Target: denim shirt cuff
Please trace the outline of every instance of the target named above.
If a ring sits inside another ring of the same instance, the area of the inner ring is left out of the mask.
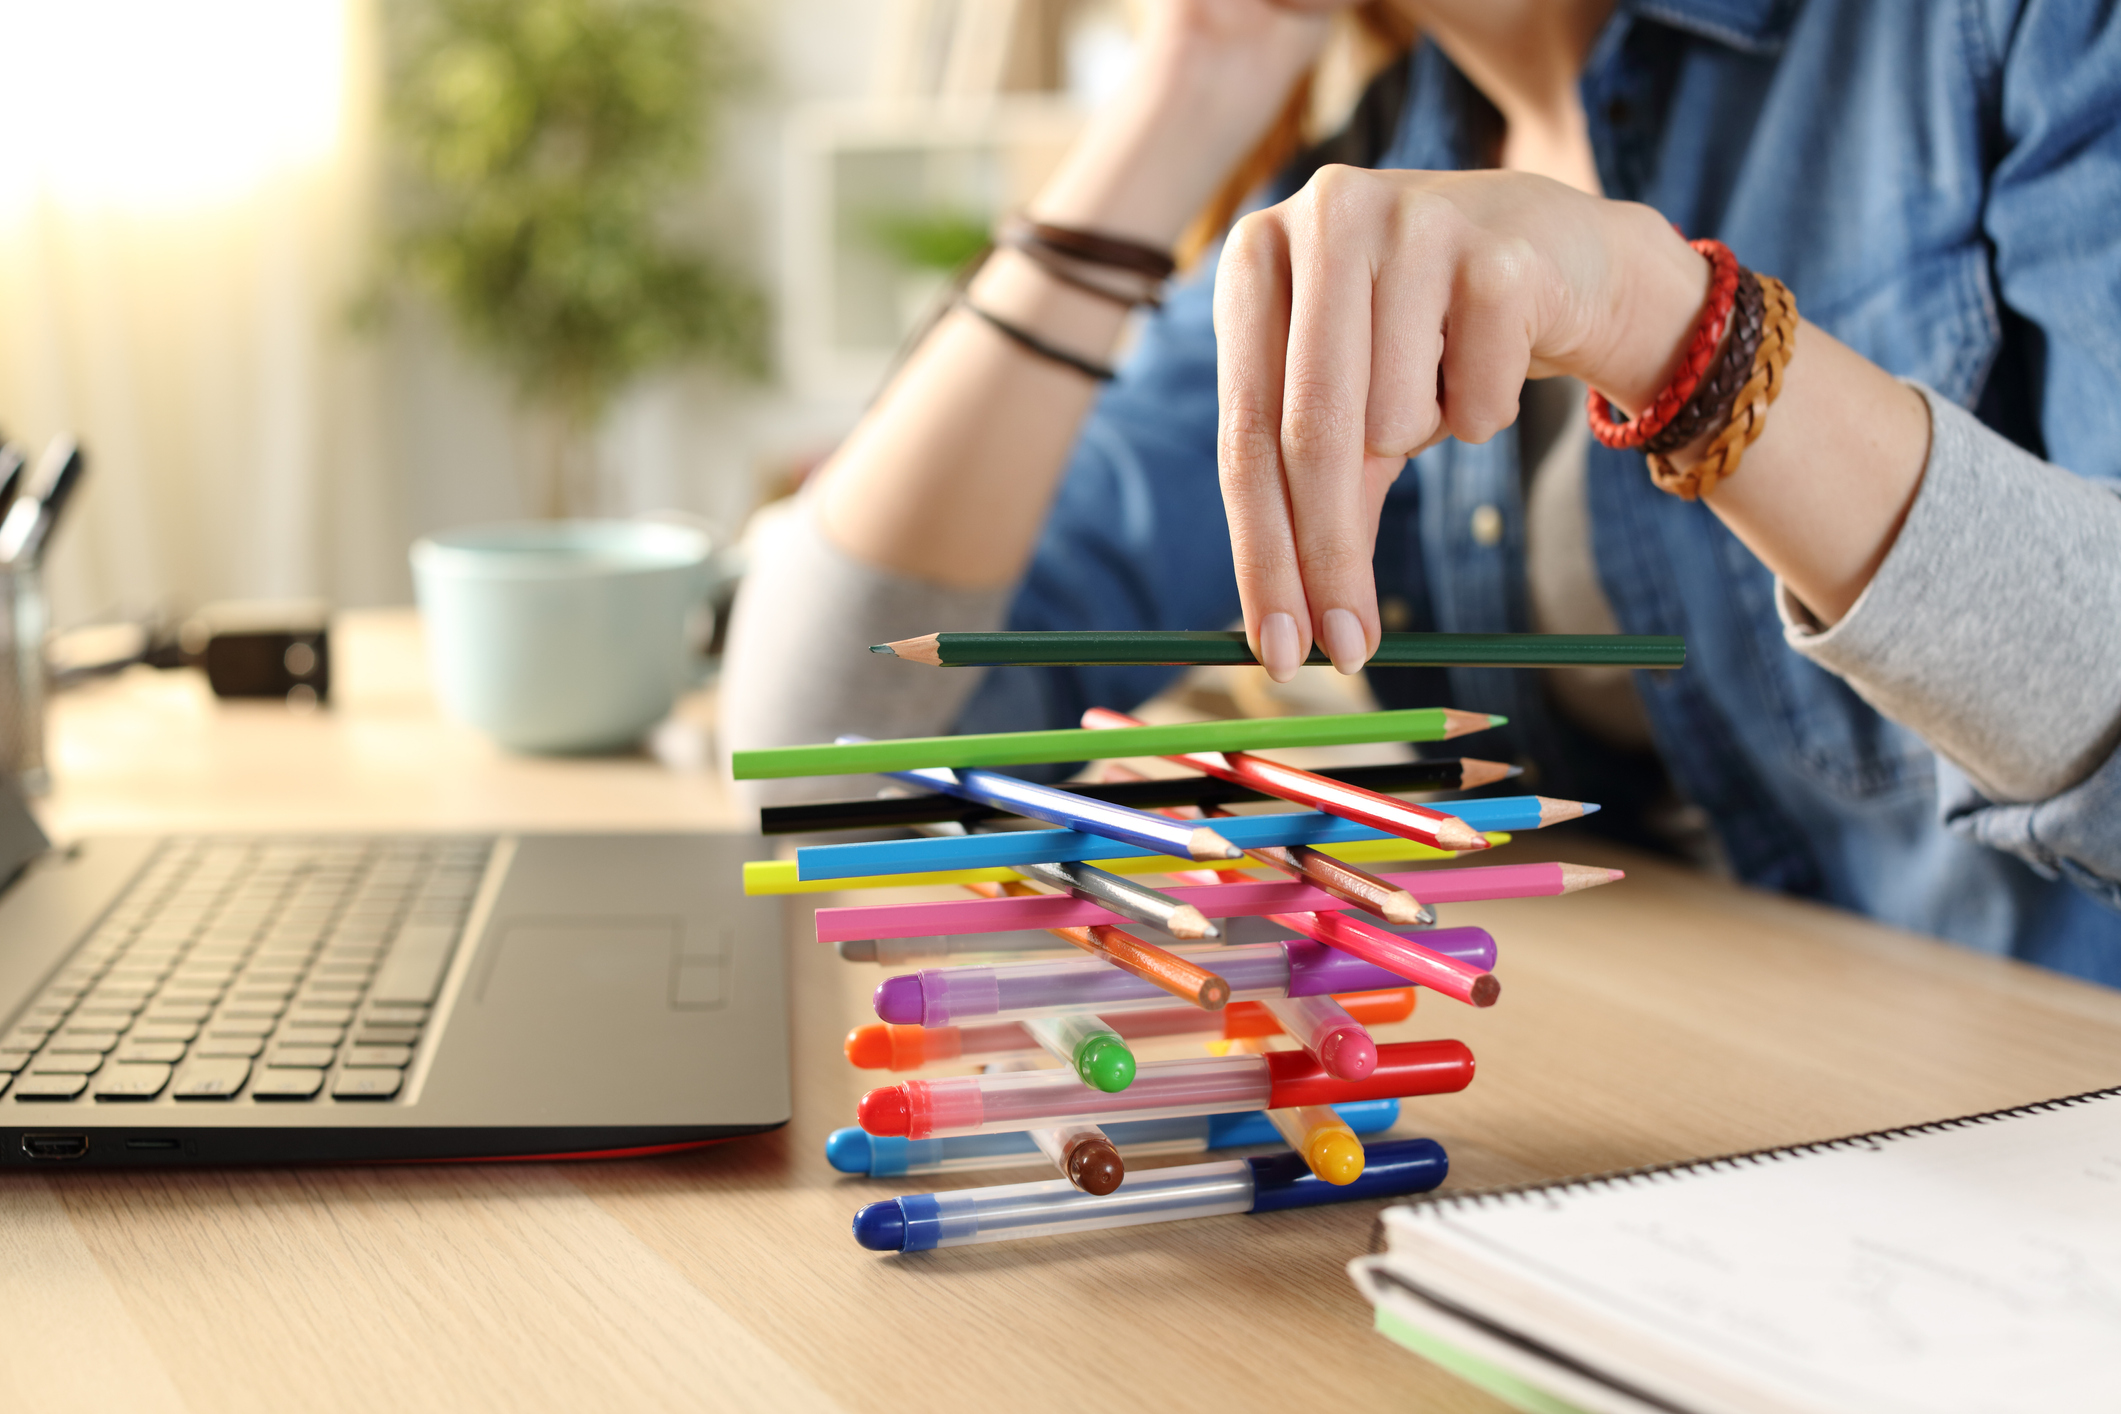
[[[1916,384],[1932,414],[1930,452],[1920,487],[1893,547],[1849,613],[1825,629],[1778,579],[1775,599],[1788,646],[1846,681],[1882,713],[1919,734],[1995,802],[2035,802],[2066,792],[2101,768],[2121,736],[2121,576],[2121,499],[2109,488],[2050,465],[2023,451],[1935,392]]]

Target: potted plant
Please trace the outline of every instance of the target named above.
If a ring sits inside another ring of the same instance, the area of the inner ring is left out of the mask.
[[[539,435],[539,484],[530,500],[546,516],[585,512],[593,500],[593,432],[616,391],[644,372],[699,358],[753,377],[765,373],[765,304],[755,286],[680,226],[682,200],[702,187],[715,109],[742,76],[726,28],[696,0],[395,0],[388,10],[390,51],[387,133],[400,180],[388,258],[391,270],[437,299],[467,343],[509,373]]]

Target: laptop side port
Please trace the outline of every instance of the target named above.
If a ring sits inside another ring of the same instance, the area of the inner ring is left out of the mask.
[[[44,1134],[23,1134],[21,1144],[24,1154],[32,1160],[59,1161],[81,1158],[87,1154],[89,1146],[86,1135]]]
[[[182,1147],[180,1138],[164,1136],[135,1136],[126,1138],[124,1146],[128,1151],[177,1151]]]

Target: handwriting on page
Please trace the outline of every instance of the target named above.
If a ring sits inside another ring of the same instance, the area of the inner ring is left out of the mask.
[[[1874,1143],[1438,1214],[1457,1239],[1539,1283],[1561,1289],[1658,1341],[1737,1367],[1796,1401],[1867,1410],[1978,1411],[2121,1408],[2121,1100],[2108,1100]]]

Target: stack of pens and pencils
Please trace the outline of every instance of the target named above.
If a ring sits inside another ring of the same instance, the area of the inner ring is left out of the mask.
[[[1417,803],[1393,793],[1470,791],[1514,777],[1516,769],[1467,757],[1308,772],[1253,753],[1278,748],[1443,741],[1503,723],[1486,714],[1440,709],[1151,725],[1093,707],[1077,729],[812,745],[736,753],[738,779],[877,773],[891,782],[878,797],[765,809],[767,834],[912,829],[918,835],[801,847],[793,860],[746,865],[748,894],[953,885],[969,898],[819,908],[816,936],[854,962],[943,963],[889,976],[874,991],[877,1024],[856,1028],[845,1047],[856,1067],[894,1072],[976,1062],[980,1074],[910,1079],[871,1090],[826,1148],[835,1169],[878,1177],[1049,1164],[1055,1180],[898,1197],[861,1208],[853,1228],[862,1247],[900,1251],[1426,1191],[1443,1181],[1449,1160],[1433,1139],[1376,1139],[1399,1120],[1400,1100],[1464,1090],[1475,1058],[1459,1040],[1376,1041],[1370,1028],[1407,1019],[1421,987],[1475,1009],[1499,1000],[1495,941],[1483,928],[1439,926],[1437,905],[1570,893],[1619,879],[1619,870],[1555,863],[1369,871],[1364,865],[1453,859],[1598,808],[1534,796],[1477,796]],[[1240,633],[937,634],[872,650],[936,666],[1249,663]],[[1389,634],[1373,662],[1441,665],[1678,667],[1685,655],[1677,638]],[[1283,1154],[1128,1171],[1129,1160],[1267,1143],[1285,1141]],[[1089,761],[1106,763],[1096,782],[1036,785],[994,768]],[[1136,1049],[1191,1037],[1222,1053],[1142,1059]],[[1149,779],[1116,763],[1158,757],[1187,774]],[[1262,801],[1297,807],[1264,813],[1233,810]]]

